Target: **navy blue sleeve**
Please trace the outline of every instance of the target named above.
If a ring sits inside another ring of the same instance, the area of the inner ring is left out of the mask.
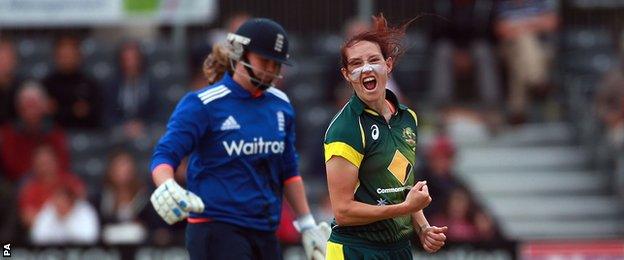
[[[156,146],[149,171],[153,171],[158,165],[167,164],[176,170],[182,159],[192,151],[198,143],[200,139],[204,134],[208,126],[209,122],[208,114],[204,110],[204,106],[195,93],[188,93],[177,105],[167,125],[167,130]]]
[[[295,145],[296,141],[295,133],[294,112],[293,115],[287,122],[286,134],[284,151],[283,156],[283,165],[282,182],[287,180],[292,177],[299,176],[298,165],[298,155],[296,151]]]

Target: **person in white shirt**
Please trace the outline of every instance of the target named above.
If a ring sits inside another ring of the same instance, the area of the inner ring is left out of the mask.
[[[46,203],[35,219],[33,226],[30,233],[33,244],[38,245],[42,245],[77,244],[82,245],[95,244],[99,236],[99,223],[96,211],[88,202],[77,197],[71,190],[66,187],[60,187]]]

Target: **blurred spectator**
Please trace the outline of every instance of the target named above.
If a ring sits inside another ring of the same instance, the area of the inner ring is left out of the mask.
[[[238,28],[241,25],[250,18],[249,14],[243,12],[233,14],[226,22],[223,28],[217,28],[210,31],[208,35],[207,44],[201,44],[194,49],[191,54],[190,61],[191,80],[189,85],[190,89],[199,89],[215,82],[221,78],[214,76],[223,74],[218,71],[215,73],[207,71],[206,68],[215,67],[224,68],[229,70],[230,65],[227,59],[227,55],[223,44],[227,42],[227,34],[230,32],[235,32]]]
[[[146,126],[149,122],[158,103],[157,99],[156,90],[145,72],[146,61],[139,43],[134,41],[130,41],[121,45],[118,56],[119,66],[119,72],[112,84],[106,90],[105,122],[108,127],[115,127],[122,131],[124,136],[131,139],[135,139],[140,137],[145,136]]]
[[[33,226],[31,230],[31,234],[32,242],[37,245],[71,245],[75,244],[88,245],[93,245],[98,241],[99,227],[97,215],[93,207],[70,187],[62,185],[56,188],[34,220]]]
[[[473,222],[471,209],[473,209],[472,199],[467,189],[461,186],[457,186],[450,191],[447,204],[444,212],[436,215],[432,221],[432,225],[441,226],[448,226],[447,238],[449,242],[474,242],[479,239],[477,228]]]
[[[469,108],[461,107],[450,107],[439,111],[438,117],[445,128],[445,133],[457,143],[468,143],[483,142],[489,140],[490,136],[502,130],[503,118],[497,111],[493,110],[480,111]]]
[[[595,108],[598,121],[598,125],[596,133],[596,138],[592,140],[593,144],[598,144],[594,148],[598,153],[598,166],[604,171],[614,174],[613,183],[615,189],[622,198],[624,198],[624,65],[620,64],[605,75],[595,96]]]
[[[423,169],[422,176],[426,180],[431,195],[433,199],[429,206],[424,210],[426,214],[433,216],[433,225],[441,226],[446,224],[449,228],[448,235],[449,241],[460,242],[492,242],[501,238],[496,224],[489,214],[478,207],[474,201],[468,189],[462,182],[458,180],[454,171],[456,149],[454,145],[448,137],[444,135],[440,135],[434,139],[426,151],[427,163]]]
[[[19,84],[15,72],[17,64],[17,54],[13,42],[7,39],[0,38],[0,126],[13,120],[15,116],[15,94]],[[18,227],[19,220],[18,219],[19,214],[15,211],[17,198],[15,186],[6,174],[3,164],[2,154],[4,154],[4,148],[0,154],[0,201],[4,202],[0,204],[0,212],[4,212],[2,220],[0,223],[0,241],[15,241],[12,243],[20,243]],[[2,139],[7,138],[3,134],[0,138],[0,145],[4,146]]]
[[[15,118],[15,107],[14,103],[15,97],[15,93],[20,83],[20,82],[16,74],[17,60],[17,56],[15,48],[12,42],[6,39],[0,39],[0,124],[7,122]]]
[[[2,221],[0,221],[0,241],[11,241],[12,243],[20,245],[23,241],[21,226],[19,220],[19,213],[15,210],[17,207],[17,189],[14,184],[5,178],[1,168],[0,169],[0,203],[0,212],[2,212]]]
[[[492,48],[491,35],[492,19],[494,4],[494,0],[439,0],[433,2],[433,11],[439,17],[434,20],[432,33],[433,51],[433,56],[431,86],[431,95],[436,106],[446,106],[456,101],[467,101],[465,97],[473,93],[472,89],[477,89],[481,100],[487,108],[491,108],[497,105],[501,90],[496,61]],[[477,85],[471,89],[468,82],[472,82]],[[459,97],[463,98],[461,100],[455,99]]]
[[[102,113],[100,91],[95,80],[81,71],[82,59],[80,49],[80,41],[76,38],[69,36],[63,36],[56,41],[55,54],[55,60],[56,66],[55,70],[43,80],[43,84],[53,100],[53,110],[55,118],[60,125],[67,128],[92,128],[100,126]]]
[[[497,225],[493,218],[488,214],[484,211],[479,208],[473,213],[473,221],[476,228],[478,240],[480,241],[487,242],[491,243],[502,242],[503,239],[500,233]]]
[[[211,49],[207,46],[204,46],[197,48],[191,52],[189,60],[189,68],[191,76],[188,88],[192,90],[197,90],[206,86],[210,84],[210,81],[205,77],[203,69],[203,64],[211,53]],[[214,50],[215,45],[212,47]]]
[[[46,94],[42,87],[36,82],[29,81],[24,83],[17,93],[16,107],[18,118],[14,121],[3,125],[0,129],[0,138],[2,145],[0,148],[0,167],[3,168],[6,178],[13,182],[18,182],[31,167],[32,163],[33,153],[36,147],[42,144],[47,144],[51,146],[58,158],[58,162],[60,169],[64,171],[69,168],[69,155],[64,131],[53,123],[48,117],[48,106],[49,102]]]
[[[232,73],[230,62],[227,49],[226,44],[222,43],[218,43],[213,45],[210,53],[202,57],[201,65],[200,68],[193,77],[190,85],[192,89],[198,89],[214,83],[221,79],[223,75],[227,72]]]
[[[459,185],[458,181],[455,179],[455,175],[453,171],[455,155],[455,149],[448,137],[440,136],[435,139],[427,150],[427,164],[422,170],[421,176],[426,180],[429,191],[433,199],[432,201],[425,211],[429,215],[435,215],[443,211],[445,206],[447,203],[450,192]]]
[[[81,198],[86,196],[85,188],[82,182],[72,174],[61,169],[59,159],[55,151],[51,146],[44,145],[35,149],[33,156],[32,167],[32,173],[22,187],[19,193],[19,206],[21,219],[24,226],[31,227],[35,218],[48,198],[50,198],[59,187],[66,186],[77,196]]]
[[[501,0],[497,2],[496,13],[496,21],[495,30],[501,44],[503,57],[508,71],[509,99],[508,109],[510,113],[510,123],[515,124],[526,122],[527,116],[527,108],[529,101],[529,91],[533,90],[538,94],[545,95],[551,86],[549,76],[551,72],[549,65],[549,59],[554,53],[553,47],[549,45],[551,41],[543,41],[544,37],[553,34],[557,28],[558,18],[555,6],[548,0]]]
[[[606,141],[611,150],[618,150],[622,151],[624,148],[624,65],[621,65],[606,74],[596,95],[596,109],[599,120],[606,132]]]
[[[293,223],[296,219],[295,213],[292,209],[289,204],[284,201],[282,204],[282,209],[279,226],[276,232],[276,235],[281,245],[295,245],[299,244],[301,240],[301,236],[299,232],[294,227]]]
[[[143,180],[139,175],[134,157],[129,153],[125,151],[120,151],[113,154],[110,159],[104,182],[104,186],[97,204],[103,228],[102,234],[103,242],[109,244],[142,244],[147,238],[146,222],[150,217],[149,193]]]

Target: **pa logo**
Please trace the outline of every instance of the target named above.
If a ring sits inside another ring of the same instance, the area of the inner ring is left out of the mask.
[[[11,245],[10,243],[8,244],[4,244],[3,247],[3,257],[11,257],[11,248],[10,250]]]

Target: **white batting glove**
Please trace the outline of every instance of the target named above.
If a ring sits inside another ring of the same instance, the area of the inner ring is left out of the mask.
[[[331,228],[326,222],[322,222],[317,225],[312,216],[313,215],[307,215],[297,219],[293,224],[297,230],[301,232],[302,236],[302,243],[304,250],[306,254],[306,258],[310,260],[325,260],[326,250],[326,245],[329,238],[331,232]]]
[[[202,213],[204,209],[204,205],[201,199],[193,193],[184,189],[180,186],[172,179],[169,179],[162,183],[153,193],[150,199],[155,210],[167,223],[171,225],[188,217],[189,213],[190,212]]]

